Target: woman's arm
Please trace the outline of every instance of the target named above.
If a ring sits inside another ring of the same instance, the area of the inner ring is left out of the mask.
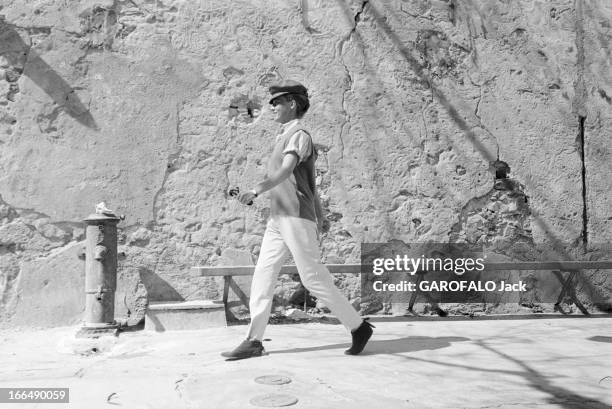
[[[240,193],[238,199],[243,205],[253,201],[256,197],[273,188],[288,178],[292,173],[298,162],[297,154],[292,153],[288,153],[284,157],[280,168],[266,178],[261,182],[257,184],[253,190]]]

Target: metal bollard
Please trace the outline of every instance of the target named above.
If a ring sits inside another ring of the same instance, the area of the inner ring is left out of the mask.
[[[108,212],[92,214],[84,220],[87,225],[86,232],[85,265],[85,283],[86,299],[85,324],[77,334],[77,337],[96,337],[103,334],[117,334],[118,326],[114,318],[114,306],[117,277],[117,223],[123,219],[108,211]]]

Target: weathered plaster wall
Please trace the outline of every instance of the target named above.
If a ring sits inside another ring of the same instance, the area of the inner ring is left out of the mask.
[[[585,216],[588,241],[594,243],[609,243],[612,236],[612,218],[610,214],[612,207],[612,195],[610,195],[608,174],[612,168],[610,153],[612,145],[612,51],[610,41],[612,33],[612,23],[610,19],[612,11],[612,3],[600,0],[579,3],[577,14],[580,24],[578,47],[581,52],[577,83],[580,88],[581,103],[577,108],[580,116],[584,117],[584,156],[586,189],[584,194],[586,207]]]
[[[590,245],[610,241],[610,148],[612,79],[610,67],[611,7],[605,0],[503,1],[499,0],[323,1],[180,1],[108,0],[69,2],[51,0],[27,2],[3,0],[0,13],[0,127],[0,310],[7,325],[43,325],[74,322],[80,315],[79,295],[65,295],[68,307],[57,321],[33,318],[53,292],[35,278],[82,286],[82,263],[64,259],[84,236],[80,222],[100,200],[127,218],[122,225],[117,315],[141,316],[148,300],[190,299],[219,296],[219,280],[199,277],[189,268],[194,265],[245,264],[255,262],[268,212],[265,199],[246,209],[226,197],[228,186],[251,186],[264,174],[265,158],[270,149],[275,127],[267,108],[267,86],[280,78],[295,78],[309,86],[313,105],[305,120],[319,145],[318,182],[333,225],[321,244],[326,262],[358,262],[360,242],[398,239],[406,241],[559,242],[559,258],[571,258]],[[502,194],[494,188],[496,160],[507,162],[514,189]],[[358,297],[358,279],[345,277],[338,283],[353,301]],[[600,275],[595,286],[604,289],[610,280]]]

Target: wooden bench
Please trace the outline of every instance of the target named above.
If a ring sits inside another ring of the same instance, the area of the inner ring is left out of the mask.
[[[567,295],[584,315],[589,315],[588,311],[577,298],[573,284],[577,274],[582,270],[605,269],[612,269],[612,261],[604,261],[573,261],[523,262],[499,262],[485,263],[485,271],[535,271],[550,270],[562,284],[562,288],[555,305],[560,311],[560,304]],[[249,299],[232,278],[234,276],[248,276],[253,275],[255,266],[197,266],[192,268],[199,271],[200,275],[209,277],[218,276],[224,276],[223,302],[227,307],[230,287],[243,303],[248,309]],[[327,264],[326,266],[331,274],[361,274],[362,264]],[[298,270],[295,265],[286,265],[281,268],[280,274],[297,274]],[[416,291],[412,293],[408,309],[412,309],[420,292]],[[436,272],[431,270],[417,272],[417,286],[427,272]]]
[[[239,298],[242,304],[249,308],[249,300],[247,296],[233,279],[232,276],[248,276],[253,275],[255,266],[217,266],[213,267],[201,266],[191,267],[200,272],[200,275],[209,277],[220,276],[224,276],[223,305],[228,305],[229,292],[230,288]],[[361,264],[327,264],[326,266],[331,274],[344,274],[346,273],[361,274]],[[280,274],[298,274],[297,266],[293,265],[286,265],[281,268]]]

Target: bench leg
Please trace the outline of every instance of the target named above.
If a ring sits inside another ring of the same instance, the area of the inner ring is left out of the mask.
[[[222,300],[225,306],[228,302],[229,289],[230,284],[231,276],[223,276],[224,282],[223,298]]]
[[[232,278],[231,276],[225,276],[227,277],[229,282],[229,286],[239,298],[241,302],[245,305],[248,310],[249,308],[249,299],[246,295]]]
[[[588,311],[580,301],[578,300],[573,283],[575,277],[578,272],[574,271],[568,272],[568,276],[564,277],[561,271],[553,271],[553,272],[562,285],[562,289],[555,304],[556,309],[565,314],[565,312],[561,309],[560,304],[563,300],[566,295],[570,297],[572,301],[584,315],[590,315]]]
[[[223,304],[225,308],[226,318],[227,322],[232,322],[237,320],[233,313],[230,311],[228,301],[229,291],[230,285],[230,281],[233,281],[231,277],[232,276],[223,276],[224,280],[223,300]]]
[[[416,291],[413,292],[409,301],[408,311],[412,312],[413,310],[414,305],[416,301],[419,290],[419,285],[423,278],[423,274],[419,274],[418,277],[416,285]]]

